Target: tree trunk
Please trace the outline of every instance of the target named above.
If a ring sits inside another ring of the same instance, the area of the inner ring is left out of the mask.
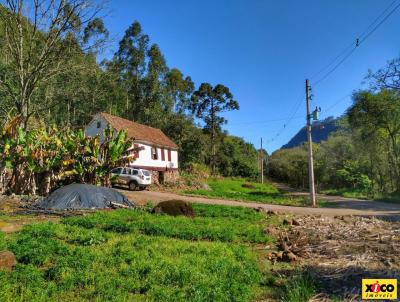
[[[212,169],[212,173],[215,177],[216,173],[216,169],[215,158],[216,154],[215,145],[215,112],[214,103],[212,100],[211,105],[211,128],[212,126],[211,133],[211,138],[212,154],[211,159]]]

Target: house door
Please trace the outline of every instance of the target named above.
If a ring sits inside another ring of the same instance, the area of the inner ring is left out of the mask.
[[[160,171],[158,174],[158,180],[160,184],[163,184],[165,180],[165,177],[164,172]]]

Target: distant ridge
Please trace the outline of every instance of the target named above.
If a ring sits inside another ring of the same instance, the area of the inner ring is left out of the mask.
[[[329,135],[334,132],[338,130],[338,126],[337,123],[338,119],[333,117],[329,117],[322,121],[314,122],[312,126],[312,138],[313,142],[318,143],[322,141],[327,140]],[[289,142],[281,147],[281,149],[287,149],[296,147],[301,145],[307,141],[307,136],[306,129],[304,126]]]

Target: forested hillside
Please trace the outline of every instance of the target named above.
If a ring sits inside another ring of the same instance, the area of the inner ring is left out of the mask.
[[[338,130],[338,125],[337,127],[338,119],[331,117],[329,117],[324,120],[314,122],[312,126],[312,139],[314,143],[319,143],[328,139],[329,135]],[[307,134],[306,129],[304,126],[294,137],[289,140],[289,142],[281,147],[282,149],[286,149],[300,146],[306,142],[307,142]]]
[[[76,129],[87,124],[95,113],[103,111],[161,129],[180,147],[180,166],[186,169],[194,163],[206,165],[215,172],[223,175],[254,176],[257,172],[257,150],[241,138],[231,136],[222,130],[222,125],[227,122],[222,116],[222,112],[239,109],[239,103],[228,88],[222,84],[196,83],[176,67],[169,66],[159,46],[147,35],[139,22],[134,20],[126,30],[113,56],[98,63],[103,48],[108,47],[108,32],[100,16],[104,8],[94,2],[83,0],[71,1],[37,1],[31,6],[22,1],[11,1],[0,7],[0,88],[0,117],[4,122],[15,116],[20,116],[21,127],[27,130],[54,125],[60,128]]]
[[[347,110],[345,114],[338,122],[338,130],[330,135],[327,140],[314,144],[314,162],[317,187],[320,191],[328,189],[338,192],[343,191],[359,196],[378,197],[390,195],[396,196],[400,191],[400,59],[394,59],[381,69],[368,75],[370,86],[369,90],[356,91],[353,95],[353,103]],[[271,177],[288,183],[294,186],[304,188],[308,187],[307,145],[301,145],[293,148],[278,150],[271,155],[269,162],[269,172]]]

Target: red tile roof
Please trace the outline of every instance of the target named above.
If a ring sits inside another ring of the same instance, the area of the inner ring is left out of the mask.
[[[159,129],[144,125],[122,118],[103,112],[99,114],[110,124],[111,128],[112,127],[118,131],[122,130],[126,131],[129,137],[133,138],[138,141],[147,142],[155,145],[168,147],[176,149],[179,147],[171,140]]]

